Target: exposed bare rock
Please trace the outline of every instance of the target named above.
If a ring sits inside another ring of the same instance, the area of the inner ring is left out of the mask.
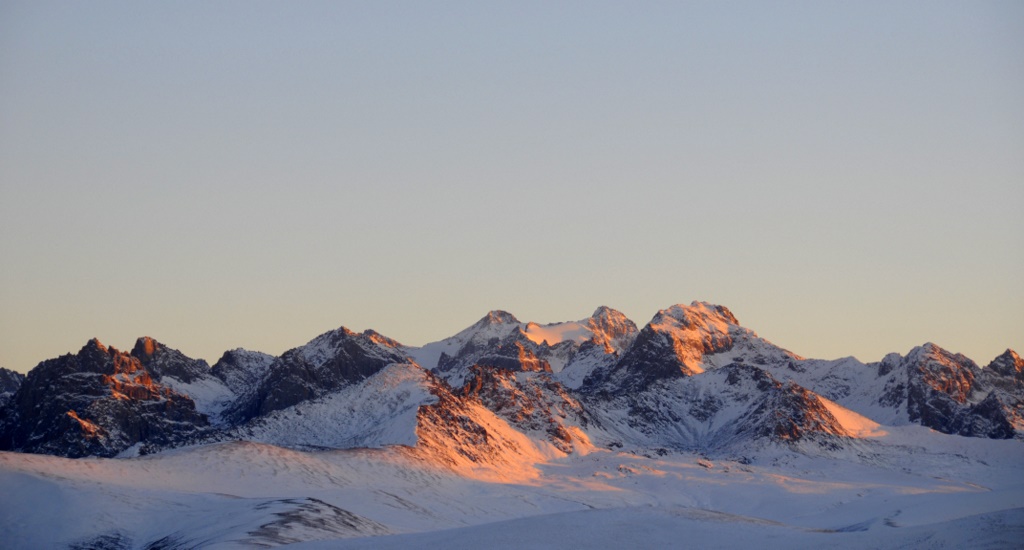
[[[67,355],[44,362],[31,371],[6,408],[0,438],[0,448],[72,457],[90,456],[113,456],[136,444],[161,445],[185,442],[202,434],[208,425],[207,418],[196,411],[195,404],[189,397],[155,381],[139,359],[130,354],[106,347],[93,338],[75,355]]]

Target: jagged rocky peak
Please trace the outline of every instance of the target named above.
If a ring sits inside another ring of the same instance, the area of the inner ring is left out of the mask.
[[[79,350],[79,355],[83,354],[104,355],[108,354],[108,347],[103,344],[99,339],[94,337],[87,341],[85,345]],[[112,348],[116,353],[116,349]]]
[[[115,398],[152,399],[172,396],[175,392],[154,382],[155,369],[151,369],[147,362],[153,364],[161,358],[167,365],[179,359],[190,362],[194,361],[171,349],[161,347],[149,338],[155,350],[153,354],[144,357],[146,361],[133,353],[123,352],[112,346],[105,346],[95,337],[86,343],[76,356],[67,355],[57,360],[46,361],[37,368],[45,375],[61,376],[67,374],[66,370],[46,368],[53,365],[73,366],[78,372],[100,374],[102,382]],[[73,361],[60,361],[65,358]],[[141,338],[136,346],[143,342]]]
[[[670,344],[680,364],[693,373],[698,373],[704,370],[702,364],[704,355],[718,353],[730,350],[734,345],[732,328],[740,326],[737,320],[726,307],[695,301],[690,306],[676,305],[658,312],[648,326],[651,331],[662,334],[670,340]]]
[[[508,325],[512,324],[517,325],[521,324],[519,320],[512,314],[503,310],[493,310],[489,312],[474,325],[482,328],[497,325]]]
[[[613,325],[617,325],[629,321],[629,320],[622,312],[603,305],[596,308],[590,319],[600,324],[603,323]]]
[[[244,349],[245,348],[237,348],[223,352],[221,357],[215,364],[213,368],[216,369],[219,367],[223,368],[229,365],[242,366],[257,363],[265,363],[275,360],[274,356],[262,352]]]
[[[1014,428],[1008,416],[1016,417],[1016,397],[1007,393],[990,391],[993,380],[986,382],[987,374],[972,361],[963,355],[950,352],[932,343],[913,348],[906,356],[888,354],[879,365],[879,374],[887,379],[878,401],[882,406],[906,407],[906,419],[944,433],[997,438],[1014,437]],[[1012,382],[1003,388],[1012,390]]]
[[[401,343],[393,339],[383,335],[372,329],[367,329],[362,334],[378,345],[390,348],[404,348]]]
[[[488,342],[496,338],[500,339],[521,330],[525,325],[518,320],[513,314],[500,310],[492,310],[472,325],[464,329],[455,335],[440,342],[458,343],[460,345],[472,342],[479,343]]]
[[[137,339],[136,343],[132,351],[132,355],[139,358],[146,357],[151,357],[157,353],[157,351],[164,347],[154,339],[148,336],[144,336]]]
[[[716,330],[720,332],[728,332],[728,325],[739,326],[739,322],[729,309],[724,306],[712,304],[706,302],[694,301],[689,305],[677,304],[667,309],[659,311],[652,320],[650,324],[673,324],[672,320],[684,328],[701,328],[707,330]]]
[[[6,407],[8,418],[15,420],[0,427],[0,447],[7,450],[17,450],[73,457],[93,455],[113,456],[135,444],[162,445],[180,442],[199,433],[208,425],[207,419],[196,411],[195,404],[189,397],[155,381],[139,358],[103,344],[94,338],[87,342],[76,355],[69,354],[40,363],[29,375]]]
[[[123,372],[133,372],[139,370],[144,370],[140,364],[130,354],[123,352],[112,346],[106,346],[97,338],[92,338],[84,345],[74,357],[78,359],[77,365],[82,371],[87,372],[110,374],[117,374]],[[51,363],[55,360],[41,362],[36,368],[38,369]],[[73,357],[70,354],[62,357]]]
[[[890,352],[884,356],[882,360],[877,363],[877,372],[878,376],[886,376],[900,365],[903,360],[903,356],[896,352]]]
[[[399,351],[400,344],[371,330],[359,334],[343,326],[318,336],[303,346],[289,350],[286,354],[300,354],[312,364],[318,366],[335,359],[340,355],[349,356],[355,355],[359,356],[366,355],[387,359],[391,362],[399,362],[405,359],[405,355]]]
[[[21,386],[25,379],[25,375],[5,368],[0,368],[0,409],[3,408],[14,394]]]
[[[210,367],[205,360],[190,358],[179,351],[169,347],[148,336],[138,338],[130,354],[139,360],[154,377],[161,380],[165,377],[171,377],[181,382],[190,383],[211,375]]]
[[[982,417],[986,422],[979,422],[975,419],[968,433],[962,435],[978,435],[990,437],[1011,437],[1024,438],[1024,361],[1013,349],[1007,349],[1004,353],[997,357],[977,374],[973,400],[984,394],[985,399],[972,407],[971,411],[975,417]]]
[[[986,368],[988,370],[1002,376],[1007,376],[1017,378],[1024,376],[1024,360],[1013,349],[1007,349],[1004,353],[995,358]]]
[[[961,363],[977,366],[972,360],[961,354],[952,352],[932,342],[926,342],[925,344],[916,347],[908,352],[907,357],[917,360],[922,358],[929,359],[937,359],[941,361],[955,361]]]
[[[371,376],[390,364],[408,362],[408,356],[397,343],[372,331],[360,334],[343,327],[319,335],[305,345],[287,351],[280,357],[267,364],[261,360],[255,367],[260,370],[253,375],[257,380],[254,388],[240,396],[225,413],[231,421],[240,422],[303,402],[342,388]]]
[[[694,302],[689,306],[679,304],[658,312],[644,329],[638,341],[643,338],[646,345],[670,352],[676,368],[685,374],[696,374],[704,371],[703,359],[705,355],[718,353],[730,350],[734,343],[730,328],[738,326],[738,322],[729,310],[724,307],[701,302]]]
[[[920,375],[922,381],[934,390],[948,395],[959,403],[965,403],[970,395],[978,369],[977,365],[971,360],[963,355],[950,352],[930,342],[915,348],[907,355],[907,359]]]
[[[587,321],[587,326],[596,334],[602,334],[608,339],[614,341],[621,340],[625,337],[629,337],[634,336],[639,331],[635,323],[629,319],[622,313],[606,306],[599,306]]]
[[[469,366],[487,357],[493,356],[510,359],[519,357],[518,350],[514,350],[516,343],[525,340],[524,325],[510,313],[498,309],[490,312],[475,323],[449,338],[428,344],[420,348],[407,348],[412,358],[423,367],[442,374],[450,383],[460,384]]]
[[[238,348],[233,350],[226,351],[211,369],[211,373],[220,380],[233,392],[239,396],[247,390],[254,388],[277,357],[264,353]]]
[[[658,312],[639,333],[620,361],[610,370],[599,372],[584,384],[592,388],[611,385],[614,391],[642,388],[654,381],[698,374],[733,363],[745,363],[766,366],[780,366],[802,358],[759,337],[754,332],[739,325],[737,319],[727,307],[696,301],[688,305],[679,304]]]
[[[886,375],[897,369],[904,370],[910,378],[920,380],[935,390],[950,395],[961,403],[965,401],[979,369],[976,363],[961,354],[950,352],[933,343],[929,342],[911,349],[904,357],[897,353],[891,353],[885,356],[879,364],[879,375]]]
[[[4,368],[0,368],[0,393],[12,393],[17,390],[25,379],[25,375],[15,371]]]

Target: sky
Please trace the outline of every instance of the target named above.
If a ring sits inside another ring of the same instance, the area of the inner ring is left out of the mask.
[[[618,309],[642,326],[660,309],[697,299],[727,305],[744,325],[777,344],[807,357],[877,359],[930,341],[985,364],[1008,347],[1024,351],[1024,8],[1021,2],[137,2],[0,1],[0,366],[25,372],[42,360],[78,350],[91,337],[125,350],[144,334],[211,364],[226,350],[240,347],[278,354],[336,327],[371,328],[412,346],[451,336],[496,308],[539,323],[583,319],[601,304]]]

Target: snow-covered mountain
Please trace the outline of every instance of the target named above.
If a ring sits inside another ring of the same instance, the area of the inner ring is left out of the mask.
[[[611,369],[597,373],[586,383],[590,386],[603,384],[626,390],[642,388],[656,381],[694,375],[732,363],[748,363],[758,365],[774,364],[801,358],[768,342],[742,326],[727,308],[702,302],[693,302],[690,306],[676,305],[658,312],[640,332],[621,360],[615,363]]]
[[[268,365],[249,370],[260,370],[255,383],[238,390],[238,398],[225,413],[235,424],[318,397],[369,377],[389,364],[407,360],[398,343],[371,331],[358,334],[342,327],[318,336],[306,344],[288,351]],[[263,365],[259,359],[256,364]]]
[[[212,367],[211,374],[222,381],[233,394],[240,395],[248,388],[255,387],[264,376],[276,358],[269,354],[237,348],[233,350],[226,351]]]
[[[641,330],[621,313],[603,306],[583,320],[548,324],[520,321],[510,313],[495,310],[448,339],[413,348],[370,330],[358,334],[343,327],[325,333],[277,357],[245,350],[228,350],[213,367],[150,338],[140,338],[129,354],[90,341],[79,353],[43,362],[24,379],[4,377],[6,404],[0,403],[0,448],[72,456],[132,454],[194,443],[243,439],[297,448],[341,448],[401,445],[422,451],[432,447],[441,462],[457,463],[444,448],[472,462],[505,463],[502,448],[517,456],[582,454],[596,446],[734,452],[752,444],[785,444],[812,440],[839,447],[859,437],[865,422],[888,426],[919,424],[945,433],[992,438],[1024,438],[1024,361],[1010,349],[985,368],[931,343],[869,365],[852,358],[828,361],[805,359],[762,338],[746,327],[724,306],[695,302],[661,310]]]
[[[337,391],[256,417],[219,435],[218,440],[248,440],[295,448],[334,448],[379,447],[390,445],[416,446],[417,415],[421,407],[436,403],[438,399],[431,393],[435,388],[431,374],[413,363],[394,363],[382,369],[360,383],[349,385]]]
[[[995,415],[1002,415],[1011,426],[1013,430],[1018,436],[1024,432],[1024,359],[1011,349],[1007,349],[1004,353],[997,357],[983,369],[977,378],[975,398],[984,397],[980,403],[987,403]]]
[[[597,426],[592,436],[600,444],[617,448],[650,448],[711,453],[742,454],[761,444],[816,441],[828,446],[836,446],[849,439],[859,437],[861,422],[860,416],[793,382],[780,382],[768,372],[746,364],[734,363],[697,375],[656,381],[639,390],[587,394],[584,401]]]
[[[492,311],[473,325],[449,338],[417,348],[406,348],[406,352],[419,364],[434,371],[455,385],[461,384],[469,374],[469,368],[475,365],[488,366],[523,372],[548,372],[570,387],[578,387],[593,369],[613,362],[631,345],[637,334],[637,326],[620,312],[602,305],[589,318],[577,321],[541,325],[533,322],[522,323],[511,314],[503,311]]]
[[[765,369],[781,379],[791,380],[810,388],[847,407],[886,425],[920,424],[941,432],[977,437],[1010,438],[1023,436],[1024,386],[1014,368],[1014,352],[1009,350],[983,369],[965,356],[950,352],[932,343],[926,343],[903,355],[892,353],[876,363],[865,364],[851,357],[833,361],[811,360],[782,362],[766,365]]]

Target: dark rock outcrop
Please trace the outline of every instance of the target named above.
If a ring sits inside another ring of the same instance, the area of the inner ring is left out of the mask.
[[[14,394],[20,387],[25,379],[25,375],[5,368],[0,368],[0,409],[3,408]]]
[[[201,434],[209,424],[206,417],[198,413],[192,400],[155,381],[139,359],[129,354],[105,347],[96,339],[90,341],[76,354],[45,361],[31,371],[5,408],[0,429],[0,449],[50,454],[69,457],[94,456],[111,457],[136,444],[163,446],[184,442]]]
[[[1008,349],[982,370],[977,378],[979,391],[989,391],[985,400],[979,403],[977,416],[989,418],[997,425],[1001,424],[1002,427],[993,427],[989,433],[1007,434],[1006,430],[1007,426],[1012,431],[1006,437],[1024,438],[1024,360],[1014,350]]]
[[[177,350],[168,347],[149,337],[140,337],[131,352],[132,356],[138,359],[154,379],[161,380],[165,377],[172,377],[179,381],[187,384],[203,378],[211,376],[211,370],[209,365],[205,360],[189,358]]]
[[[1021,358],[1013,349],[1007,349],[1004,353],[997,357],[985,367],[983,371],[988,382],[1002,389],[1009,391],[1019,391],[1024,389],[1024,358]]]
[[[995,438],[1010,438],[1015,436],[1015,418],[1022,405],[1016,360],[1012,351],[1003,354],[987,369],[981,369],[974,362],[960,354],[951,353],[932,343],[928,343],[903,356],[891,353],[878,366],[879,376],[888,378],[878,401],[880,405],[898,408],[905,406],[908,420],[945,433],[967,436]]]

